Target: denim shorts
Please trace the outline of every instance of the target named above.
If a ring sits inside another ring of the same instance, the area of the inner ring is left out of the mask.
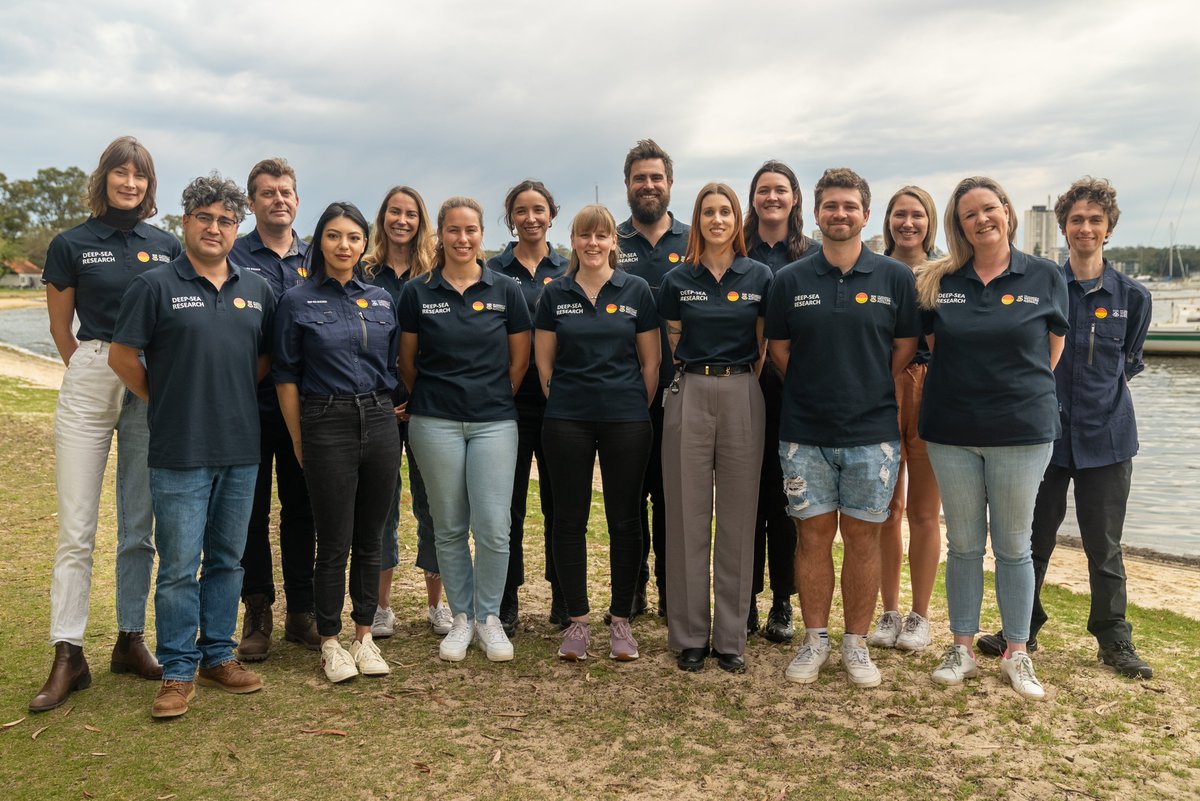
[[[883,443],[842,448],[826,448],[782,441],[778,444],[788,515],[801,520],[834,511],[871,523],[881,523],[888,518],[888,507],[897,481],[900,455],[900,442],[896,440]]]

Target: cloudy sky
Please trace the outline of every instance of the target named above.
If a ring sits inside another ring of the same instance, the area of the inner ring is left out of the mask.
[[[1194,0],[968,3],[958,1],[806,3],[695,0],[684,2],[262,2],[222,3],[62,0],[53,3],[5,2],[0,11],[0,170],[12,179],[30,176],[40,167],[78,165],[90,171],[105,144],[126,132],[143,139],[157,160],[160,211],[178,213],[178,194],[189,178],[216,169],[241,182],[260,157],[283,154],[298,169],[301,204],[297,227],[307,234],[327,202],[348,198],[372,216],[387,186],[413,184],[433,207],[450,194],[471,194],[486,207],[486,244],[495,248],[508,237],[499,220],[505,190],[526,176],[544,179],[564,210],[550,240],[564,243],[570,215],[597,194],[621,218],[628,215],[621,170],[624,154],[638,138],[654,137],[677,163],[672,208],[686,219],[700,184],[725,180],[746,197],[750,175],[765,158],[780,158],[794,167],[805,190],[806,226],[812,228],[811,187],[826,166],[850,166],[870,180],[877,204],[867,233],[879,232],[887,196],[903,183],[922,184],[942,204],[958,178],[989,174],[1007,188],[1019,212],[1058,193],[1083,173],[1109,178],[1119,191],[1123,213],[1113,243],[1166,245],[1168,222],[1180,222],[1177,241],[1200,245],[1200,185],[1183,204],[1200,155],[1199,7]]]

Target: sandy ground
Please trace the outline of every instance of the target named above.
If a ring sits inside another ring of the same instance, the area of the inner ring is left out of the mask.
[[[38,306],[45,306],[45,296],[41,293],[37,293],[28,298],[20,297],[0,297],[0,311],[37,307]]]
[[[1200,567],[1174,564],[1140,556],[1126,555],[1129,602],[1143,607],[1166,609],[1200,620]],[[34,355],[0,346],[0,375],[16,378],[41,388],[56,389],[60,386],[64,369],[60,363]],[[1084,594],[1089,591],[1086,557],[1081,549],[1065,542],[1060,545],[1051,563],[1047,581]],[[5,302],[26,302],[19,299],[0,298],[0,309],[5,308]],[[994,568],[989,552],[986,565],[989,570]],[[594,485],[600,490],[598,470]],[[532,474],[536,479],[536,465]]]

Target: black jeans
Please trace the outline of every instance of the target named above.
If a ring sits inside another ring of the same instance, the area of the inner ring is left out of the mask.
[[[515,398],[518,412],[518,446],[511,505],[510,550],[505,594],[515,593],[525,579],[523,543],[528,491],[532,460],[536,457],[539,474],[539,495],[544,522],[542,539],[545,556],[545,577],[553,589],[558,584],[550,552],[555,515],[555,507],[542,442],[542,433],[545,399],[535,385],[536,396],[531,395],[525,385]]]
[[[301,419],[302,450],[317,534],[317,544],[314,580],[317,627],[320,636],[336,636],[342,628],[341,616],[346,590],[346,564],[350,561],[349,591],[352,602],[352,620],[358,625],[371,626],[378,599],[381,541],[398,475],[401,444],[391,400],[383,394],[304,400]]]
[[[1080,469],[1051,465],[1047,468],[1036,499],[1032,529],[1032,557],[1035,573],[1035,596],[1031,618],[1030,639],[1034,638],[1049,618],[1040,601],[1040,592],[1057,539],[1058,530],[1065,517],[1068,484],[1073,480],[1076,512],[1083,547],[1087,557],[1091,595],[1088,630],[1102,645],[1131,640],[1131,627],[1125,618],[1127,597],[1121,542],[1132,471],[1132,460],[1126,460],[1109,466]]]
[[[569,616],[588,615],[586,531],[591,507],[593,471],[597,454],[600,462],[605,512],[610,540],[610,571],[612,590],[609,611],[614,617],[629,617],[643,552],[639,506],[642,499],[642,482],[653,440],[653,430],[650,422],[588,422],[547,419],[543,428],[543,442],[557,506],[552,542],[552,554]]]
[[[756,518],[752,593],[757,596],[764,588],[764,568],[769,560],[770,584],[774,601],[786,601],[796,592],[794,576],[795,567],[796,533],[794,524],[787,513],[787,500],[783,490],[783,477],[779,454],[779,432],[782,409],[782,381],[769,365],[765,365],[759,381],[764,398],[765,414],[765,433]]]
[[[243,599],[251,595],[264,594],[272,605],[276,599],[269,531],[269,520],[272,502],[272,464],[274,468],[281,508],[279,533],[284,592],[288,611],[294,613],[312,612],[314,602],[313,577],[315,542],[313,516],[303,472],[295,458],[291,437],[276,402],[270,411],[260,410],[260,462],[254,493],[254,500],[241,564],[244,571],[241,594]]]
[[[653,432],[651,448],[642,483],[640,501],[640,524],[642,540],[642,549],[639,576],[639,583],[647,583],[650,575],[648,559],[652,549],[655,557],[654,572],[655,581],[661,596],[666,584],[666,548],[665,544],[666,530],[661,451],[663,423],[663,397],[664,387],[659,387],[649,408]]]

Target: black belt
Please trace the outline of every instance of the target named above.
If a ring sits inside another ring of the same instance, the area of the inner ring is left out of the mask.
[[[684,373],[721,377],[727,377],[751,372],[752,366],[744,364],[734,365],[720,365],[688,364],[683,367]]]
[[[357,405],[365,401],[382,400],[392,402],[391,393],[381,390],[357,395],[308,395],[303,398],[305,403],[314,402],[329,405],[340,404]]]

